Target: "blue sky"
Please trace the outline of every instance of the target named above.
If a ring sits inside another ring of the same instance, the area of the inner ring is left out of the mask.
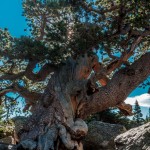
[[[8,28],[12,36],[18,37],[22,35],[27,35],[27,32],[24,32],[24,30],[27,26],[26,21],[25,23],[25,19],[22,15],[21,17],[22,13],[22,0],[0,0],[0,28]]]
[[[19,37],[22,35],[29,35],[29,33],[24,31],[25,28],[27,28],[27,25],[25,19],[22,15],[22,0],[0,0],[0,28],[8,28],[12,36]],[[133,104],[137,98],[139,102],[142,107],[141,106],[143,115],[145,116],[148,112],[148,107],[150,107],[150,96],[146,94],[148,90],[148,87],[144,89],[138,88],[131,93],[127,99],[127,102]]]

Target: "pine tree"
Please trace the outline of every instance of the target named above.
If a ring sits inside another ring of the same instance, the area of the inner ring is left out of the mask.
[[[143,115],[141,111],[141,109],[137,100],[135,101],[134,114],[133,120],[137,126],[142,124],[144,119],[143,118],[142,119]]]
[[[149,122],[149,116],[147,115],[146,114],[145,123]]]
[[[150,108],[149,106],[148,113],[148,117],[150,121]]]
[[[150,108],[149,106],[148,114],[146,116],[145,122],[148,123],[146,122],[150,122]]]

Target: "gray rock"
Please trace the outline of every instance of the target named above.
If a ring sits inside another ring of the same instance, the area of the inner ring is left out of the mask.
[[[88,124],[89,130],[87,135],[84,141],[84,149],[87,150],[115,150],[115,147],[114,138],[118,135],[126,131],[125,127],[121,125],[115,124],[111,124],[98,121],[93,121]]]
[[[116,150],[150,150],[150,122],[148,123],[143,125],[129,130],[129,131],[126,132],[117,136],[115,139],[116,146]]]

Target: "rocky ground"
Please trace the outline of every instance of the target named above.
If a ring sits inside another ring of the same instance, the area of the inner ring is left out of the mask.
[[[84,140],[84,149],[87,150],[150,150],[150,122],[141,126],[131,129],[127,131],[126,130],[124,126],[116,124],[111,124],[98,121],[93,121],[88,124],[89,130],[88,134]],[[3,142],[6,142],[6,137],[5,140],[1,139],[0,142],[0,150],[11,150],[12,146],[13,145],[9,142],[4,144]],[[9,137],[8,137],[9,139],[11,138]]]
[[[116,146],[116,150],[150,150],[150,122],[148,123],[143,125],[129,130],[126,132],[117,136],[114,141],[115,141]]]

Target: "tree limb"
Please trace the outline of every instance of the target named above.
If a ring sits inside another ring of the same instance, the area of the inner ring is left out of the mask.
[[[1,80],[15,80],[19,78],[20,78],[25,75],[25,72],[24,71],[17,74],[6,74],[1,76],[0,79]]]
[[[99,92],[95,93],[91,96],[90,96],[88,100],[87,100],[82,103],[85,103],[82,109],[80,110],[79,115],[81,118],[85,118],[91,114],[107,109],[109,107],[113,107],[124,101],[129,94],[144,80],[150,75],[150,53],[147,53],[144,55],[130,66],[119,70],[119,71],[115,73],[113,77],[105,87],[100,88]]]
[[[140,36],[136,38],[134,42],[133,42],[129,51],[122,54],[121,58],[112,62],[112,63],[107,66],[107,74],[109,74],[117,68],[121,66],[122,64],[123,63],[127,61],[133,54],[135,49],[140,42],[141,42],[142,38],[142,36]]]
[[[36,61],[30,61],[25,71],[21,72],[17,74],[8,73],[1,76],[0,79],[1,80],[14,80],[24,77],[22,76],[26,76],[26,77],[34,82],[43,81],[48,75],[56,70],[56,67],[53,65],[49,64],[45,64],[36,75],[33,71],[33,70],[38,62]]]
[[[132,30],[131,33],[132,35],[139,36],[144,36],[142,37],[146,36],[145,37],[149,35],[150,35],[150,28],[149,30],[143,31]]]
[[[38,63],[36,62],[32,61],[34,62],[30,62],[27,67],[25,72],[25,76],[29,79],[33,81],[37,81],[35,82],[40,81],[42,81],[51,73],[55,71],[56,71],[56,67],[54,65],[50,64],[45,64],[40,70],[37,74],[33,73],[33,69],[34,69],[36,64]]]
[[[41,93],[32,92],[25,88],[18,85],[14,85],[13,88],[13,90],[17,92],[23,97],[26,99],[28,99],[33,102],[37,101],[42,95]]]
[[[31,92],[27,89],[16,84],[13,85],[8,87],[7,88],[0,91],[0,97],[5,95],[6,93],[11,92],[16,92],[20,94],[20,96],[24,97],[27,101],[28,100],[29,103],[34,103],[43,95],[41,93]]]

